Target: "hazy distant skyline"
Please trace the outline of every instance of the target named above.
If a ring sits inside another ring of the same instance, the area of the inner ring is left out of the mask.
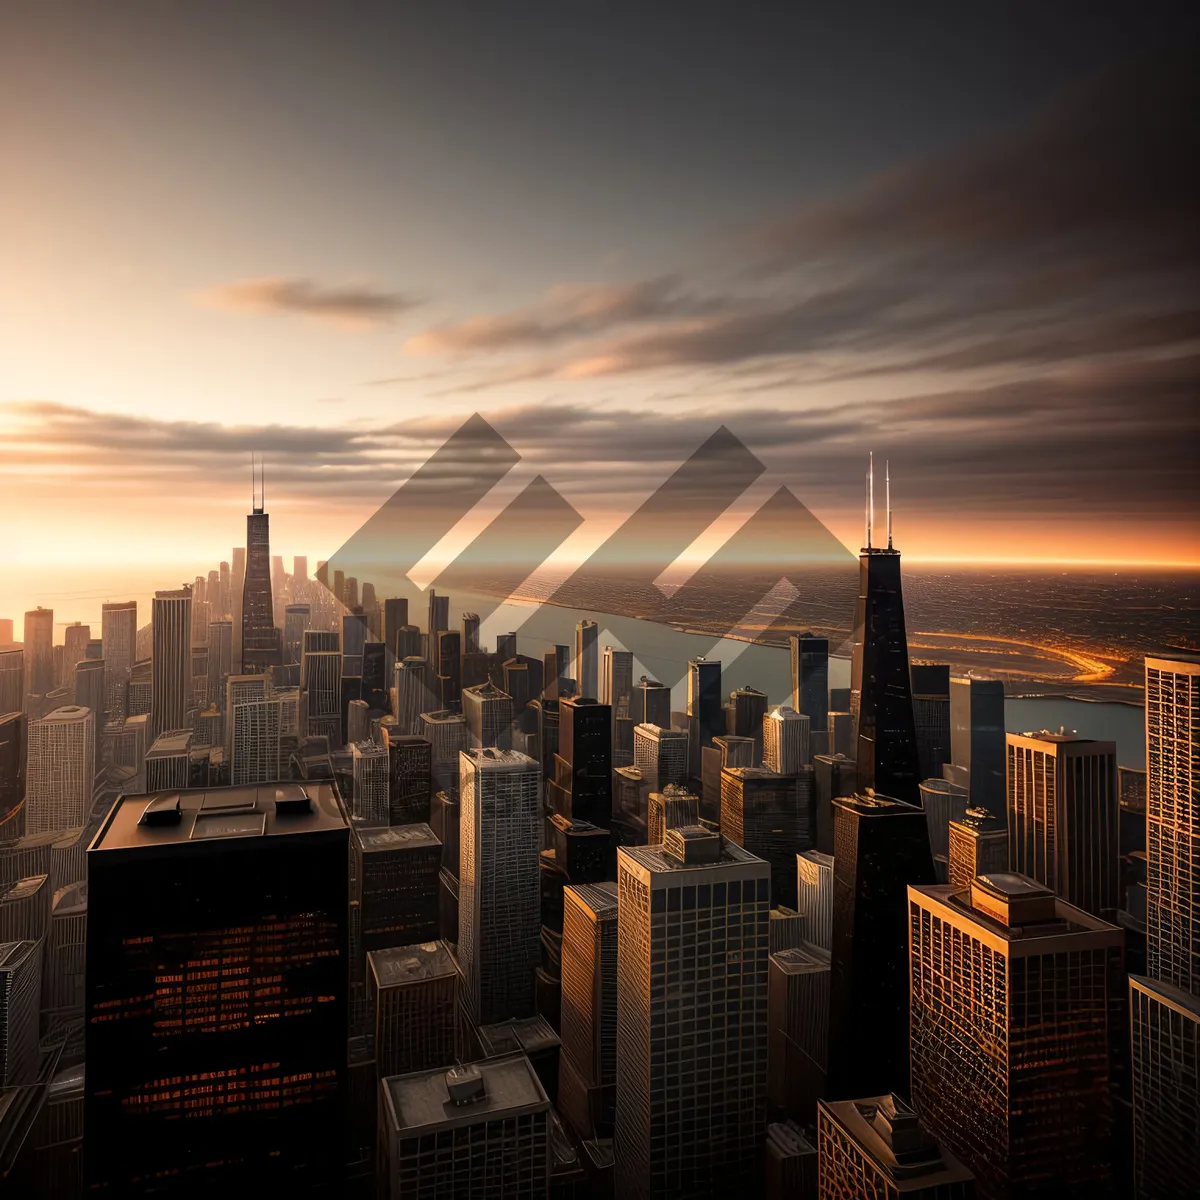
[[[482,414],[598,529],[630,509],[720,424],[727,424],[853,550],[860,545],[866,452],[892,461],[899,547],[911,558],[1200,563],[1195,449],[1200,353],[1200,96],[1194,51],[1200,18],[1188,4],[837,6],[692,5],[655,12],[624,4],[443,5],[266,3],[177,6],[115,3],[11,3],[0,18],[0,140],[10,172],[0,203],[7,252],[0,280],[0,501],[11,562],[216,562],[243,538],[251,449],[264,453],[274,552],[325,557],[472,411]]]

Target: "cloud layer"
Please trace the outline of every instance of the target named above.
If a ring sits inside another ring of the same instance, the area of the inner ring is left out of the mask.
[[[264,277],[236,281],[207,289],[198,294],[197,299],[208,306],[235,311],[302,316],[341,326],[362,327],[384,324],[420,303],[415,298],[361,284],[332,286],[297,277]]]

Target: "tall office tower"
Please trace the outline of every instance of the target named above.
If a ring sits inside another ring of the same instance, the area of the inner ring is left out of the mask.
[[[87,646],[91,637],[90,626],[76,621],[67,625],[64,630],[63,659],[63,669],[58,681],[59,686],[67,687],[71,685],[75,665],[87,657]]]
[[[285,664],[300,664],[304,632],[309,629],[311,622],[311,606],[307,604],[293,604],[286,606],[284,616],[284,649],[283,660]]]
[[[950,668],[945,664],[913,662],[910,670],[913,701],[913,706],[921,779],[942,778],[944,765],[951,761]]]
[[[26,830],[30,834],[81,826],[86,822],[90,809],[95,758],[95,722],[90,710],[77,706],[63,706],[43,718],[30,722],[27,761]]]
[[[14,882],[0,883],[0,942],[31,940],[41,945],[49,930],[52,894],[50,876],[43,874],[16,879]]]
[[[768,1071],[768,1098],[773,1108],[795,1119],[810,1123],[815,1115],[817,1099],[824,1094],[828,1060],[830,957],[828,950],[802,942],[798,945],[772,949],[769,958],[768,992],[769,1046]]]
[[[103,728],[105,708],[105,662],[101,659],[83,659],[75,665],[73,693],[75,705],[89,709],[93,713],[94,753],[93,773],[98,771],[100,763],[100,732]]]
[[[333,585],[332,589],[334,597],[339,604],[345,605],[345,601],[346,591],[345,586],[346,578],[343,570],[337,569],[334,572]]]
[[[1006,735],[1009,851],[1010,868],[1042,883],[1068,902],[1098,916],[1120,907],[1118,828],[1119,814],[1116,774],[1116,743],[1043,732]]]
[[[496,657],[500,662],[517,657],[517,635],[515,631],[496,635]]]
[[[712,746],[703,748],[701,754],[701,786],[700,790],[701,816],[715,824],[719,823],[721,799],[721,772],[728,767],[751,767],[755,765],[755,739],[729,734],[714,737]]]
[[[571,660],[572,652],[570,646],[556,644],[551,651],[546,652],[544,656],[543,683],[545,697],[556,701],[564,696],[564,686],[571,676]]]
[[[534,688],[531,682],[530,660],[510,659],[503,663],[503,673],[504,685],[502,690],[512,698],[514,719],[522,717],[530,700],[540,694],[540,688]],[[540,667],[540,663],[533,660],[534,665]]]
[[[633,653],[606,645],[601,656],[598,699],[601,703],[610,705],[612,713],[612,749],[614,766],[632,765],[633,761]]]
[[[511,749],[514,713],[512,697],[487,682],[476,687],[468,688],[462,692],[463,713],[466,720],[470,749],[477,749],[491,746],[503,749]]]
[[[190,773],[190,757],[193,739],[192,730],[165,731],[156,738],[146,755],[145,765],[146,775],[146,790],[152,792],[184,788],[189,787]]]
[[[344,580],[345,594],[344,604],[353,611],[361,611],[361,604],[359,596],[359,584],[356,577],[348,576]]]
[[[815,844],[817,849],[826,854],[832,855],[834,847],[833,836],[833,800],[838,797],[855,795],[858,790],[856,762],[840,754],[814,756],[814,770],[816,821]]]
[[[204,711],[197,714],[194,727],[194,733],[193,748],[216,747],[224,747],[224,738],[223,719],[221,710],[215,706],[211,706]]]
[[[1200,766],[1195,751],[1200,742],[1200,656],[1178,655],[1147,658],[1145,664],[1147,751],[1147,975],[1200,997]]]
[[[42,947],[35,940],[13,940],[0,944],[0,1091],[35,1082],[40,1061],[39,1038],[39,1021],[41,954]]]
[[[631,717],[635,725],[644,724],[656,725],[663,729],[671,729],[671,689],[660,683],[643,676],[633,688],[632,711]]]
[[[998,815],[1004,811],[1005,783],[1005,747],[1004,686],[1002,681],[965,676],[950,678],[951,762],[943,766],[942,776],[967,788],[972,805],[987,807]]]
[[[762,755],[764,767],[779,774],[794,775],[804,766],[810,763],[810,718],[788,706],[776,706],[764,719],[762,725]]]
[[[961,818],[950,821],[948,836],[948,882],[956,891],[967,890],[976,876],[1009,871],[1008,833],[1004,823],[984,808],[969,807]]]
[[[798,800],[797,775],[781,775],[762,767],[725,768],[721,775],[720,829],[724,836],[771,866],[772,904],[796,908],[797,898],[796,854],[813,846],[810,813],[806,805],[802,812]]]
[[[0,650],[0,712],[23,712],[25,708],[24,649]]]
[[[370,739],[370,710],[366,702],[360,699],[347,697],[346,712],[346,730],[344,741],[348,746]],[[347,686],[356,682],[343,677],[343,696],[347,695]]]
[[[852,761],[857,751],[857,742],[855,728],[855,718],[849,711],[831,710],[829,716],[829,727],[828,742],[830,754],[835,756],[839,755]]]
[[[517,751],[482,748],[460,753],[460,875],[458,956],[463,978],[462,1000],[466,1016],[477,1025],[535,1013],[534,972],[540,961],[541,905],[538,858],[541,838],[541,773],[535,761]]]
[[[670,831],[668,846],[618,848],[618,964],[617,1068],[619,1079],[615,1127],[618,1194],[624,1197],[684,1197],[707,1194],[725,1184],[736,1195],[734,1181],[760,1149],[766,1126],[767,1004],[770,867],[738,847],[694,828]],[[724,945],[724,954],[710,953],[713,945]]]
[[[706,746],[711,746],[713,737],[725,733],[724,716],[721,705],[721,663],[701,657],[688,661],[687,715],[689,720],[689,774],[699,777],[701,773],[701,749]]]
[[[156,592],[152,604],[152,632],[150,734],[152,739],[164,731],[183,728],[188,724],[188,703],[191,686],[191,664],[190,649],[192,596],[190,588],[185,587],[177,590]]]
[[[462,700],[461,695],[462,686],[461,675],[461,640],[458,631],[442,630],[436,634],[436,659],[439,664],[438,681],[441,705],[454,711],[461,711]]]
[[[455,1019],[457,1003],[458,978],[454,958],[443,940],[372,950],[367,955],[368,1008],[374,1015],[375,1055],[376,1071],[380,1078],[443,1067],[455,1061]]]
[[[726,715],[726,732],[731,735],[753,738],[755,745],[755,761],[750,765],[758,765],[761,761],[763,746],[763,723],[768,711],[767,694],[749,685],[730,692]]]
[[[918,803],[919,763],[913,711],[902,589],[900,555],[892,546],[890,496],[887,505],[887,548],[872,546],[873,502],[873,473],[868,480],[867,539],[860,556],[860,590],[856,611],[852,666],[851,711],[857,719],[856,757],[859,785],[914,805]]]
[[[301,692],[304,727],[303,731],[307,736],[330,736],[331,744],[340,741],[341,719],[341,655],[337,649],[314,648],[324,642],[317,642],[312,630],[305,633],[301,667]],[[337,633],[324,634],[336,643]]]
[[[85,658],[88,659],[99,660],[103,659],[103,646],[102,639],[94,637],[89,639],[86,649]]]
[[[792,688],[789,706],[809,718],[816,753],[826,753],[827,740],[816,736],[828,732],[829,693],[828,682],[829,644],[827,638],[816,637],[810,631],[798,636],[789,637]]]
[[[103,733],[109,745],[106,755],[119,777],[125,790],[131,795],[144,791],[144,766],[145,754],[149,747],[148,714],[139,714],[109,725]]]
[[[1134,1193],[1138,1200],[1193,1196],[1200,1173],[1200,1069],[1200,998],[1170,983],[1134,975],[1129,977],[1132,1038]]]
[[[1111,1118],[1109,1062],[1112,1012],[1124,985],[1121,930],[1063,901],[1025,875],[998,873],[974,879],[969,892],[955,893],[950,885],[909,887],[912,1096],[914,1107],[935,1134],[975,1171],[981,1197],[1000,1198],[1035,1195],[1104,1195],[1111,1178],[1108,1157]]]
[[[672,783],[667,785],[660,791],[651,791],[647,798],[647,812],[646,819],[647,845],[658,846],[663,844],[667,830],[693,826],[699,824],[699,799],[683,786]]]
[[[389,824],[396,825],[430,821],[432,747],[423,736],[389,733],[385,739],[389,758]]]
[[[670,785],[686,786],[688,782],[688,734],[684,731],[661,727],[653,724],[640,724],[634,728],[634,764],[640,771],[649,791],[658,793]]]
[[[271,556],[271,582],[274,610],[277,615],[284,605],[286,586],[286,575],[282,556]],[[277,626],[280,622],[276,620]]]
[[[309,581],[307,556],[299,555],[293,555],[293,589],[298,584],[304,584]]]
[[[269,699],[269,693],[267,677],[262,675],[235,675],[228,678],[226,682],[224,708],[226,714],[225,727],[225,741],[227,751],[232,751],[233,741],[233,715],[236,707],[243,703]]]
[[[801,916],[801,930],[804,941],[828,951],[832,951],[832,935],[834,904],[834,858],[817,850],[807,850],[797,854],[797,909]]]
[[[597,699],[599,682],[598,665],[598,627],[595,622],[585,618],[577,623],[575,633],[574,673],[577,684],[577,695],[586,698]]]
[[[281,739],[299,739],[301,734],[301,706],[300,691],[298,687],[278,687],[273,690],[273,698],[280,703],[280,723]],[[281,757],[281,771],[284,767],[284,762]]]
[[[53,610],[40,607],[25,613],[23,640],[27,677],[26,690],[28,695],[44,697],[55,688],[53,633],[54,621]]]
[[[817,1150],[797,1123],[791,1120],[768,1124],[765,1156],[766,1200],[789,1200],[794,1197],[817,1197]]]
[[[343,664],[342,673],[346,676],[362,676],[362,658],[369,633],[365,615],[360,611],[344,614],[341,619],[341,647],[343,655]]]
[[[336,1193],[344,1156],[340,1130],[346,1041],[348,826],[332,784],[308,783],[121,796],[106,818],[88,854],[87,1001],[84,1166],[85,1186],[125,1194],[156,1176],[164,1192],[222,1186],[232,1195],[325,1184]]]
[[[26,815],[24,805],[26,793],[27,719],[19,710],[0,714],[0,842],[22,836],[25,832]]]
[[[218,570],[219,581],[218,592],[218,603],[215,610],[220,618],[228,618],[232,616],[232,589],[230,564],[226,561],[221,561]]]
[[[569,885],[563,891],[561,1050],[558,1083],[558,1106],[579,1138],[611,1137],[616,1104],[618,899],[615,883]]]
[[[232,551],[232,566],[230,586],[230,613],[234,629],[234,660],[240,667],[241,653],[243,596],[246,574],[246,547],[234,547]]]
[[[462,714],[443,709],[421,714],[418,733],[431,745],[431,768],[433,789],[453,792],[459,787],[461,774],[460,753],[468,748],[468,736],[465,719]]]
[[[206,701],[209,706],[223,707],[225,698],[226,681],[233,672],[233,626],[230,620],[210,621],[208,632],[208,669],[206,681]]]
[[[611,822],[611,791],[612,781],[610,708],[589,697],[577,696],[559,701],[558,748],[555,761],[555,778],[550,788],[556,812],[576,820],[587,821],[607,831]]]
[[[400,647],[401,631],[407,627],[409,622],[409,608],[408,599],[403,597],[390,597],[383,600],[383,637],[389,651],[397,662],[405,656]]]
[[[278,699],[246,700],[232,706],[230,715],[232,756],[230,778],[234,787],[268,782],[280,779],[281,705]]]
[[[385,644],[379,641],[368,641],[364,644],[362,663],[362,697],[372,710],[379,712],[386,710],[391,706],[388,693],[390,681],[387,674],[387,654]]]
[[[907,888],[911,884],[933,884],[935,880],[925,815],[919,807],[875,792],[834,799],[834,853],[829,1096],[835,1098],[874,1095],[905,1086],[909,1073],[907,944],[908,924]]]
[[[464,612],[462,618],[460,650],[463,655],[478,653],[480,649],[479,633],[480,627],[480,619],[478,613]]]
[[[389,780],[389,754],[387,748],[372,741],[352,743],[353,767],[353,793],[352,810],[354,817],[368,826],[388,826],[390,821]]]
[[[431,649],[436,643],[436,633],[449,629],[449,596],[443,595],[439,596],[434,590],[430,588],[428,603],[428,611],[426,632],[429,637]],[[440,664],[435,659],[434,664],[435,668],[440,668]]]
[[[970,806],[966,790],[958,785],[942,778],[926,778],[919,786],[921,805],[926,814],[931,849],[937,882],[944,883],[948,881],[949,859],[949,829],[952,821],[961,820]]]
[[[437,707],[429,685],[427,664],[424,659],[416,656],[407,656],[396,663],[394,672],[395,688],[395,707],[394,714],[403,732],[413,734],[418,733],[421,714]]]
[[[544,696],[542,700],[535,702],[535,712],[537,723],[537,741],[544,780],[552,781],[555,774],[558,748],[559,714],[559,701]]]
[[[255,492],[251,513],[247,515],[247,537],[244,581],[242,585],[240,624],[240,671],[245,674],[265,674],[282,661],[280,630],[275,626],[270,552],[269,515],[265,510],[265,493]]]
[[[974,1200],[976,1193],[972,1171],[943,1149],[902,1098],[893,1094],[839,1102],[821,1100],[818,1104],[818,1187],[822,1200],[854,1197],[858,1200]]]
[[[551,1166],[550,1136],[551,1104],[527,1056],[517,1053],[473,1063],[383,1079],[379,1101],[379,1151],[381,1182],[386,1196],[430,1200],[449,1194],[465,1196],[502,1196],[509,1200],[543,1200],[548,1196]]]
[[[442,854],[442,844],[426,823],[380,828],[353,826],[351,838],[353,898],[360,903],[361,923],[358,953],[364,957],[351,965],[354,972],[361,972],[365,966],[365,953],[394,946],[408,946],[433,940],[437,936],[438,914],[438,879]]]

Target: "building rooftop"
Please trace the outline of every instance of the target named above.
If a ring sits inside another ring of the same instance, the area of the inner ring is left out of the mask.
[[[804,942],[799,946],[776,951],[770,955],[771,962],[776,965],[788,975],[810,974],[831,969],[831,953],[810,943]]]
[[[590,884],[577,884],[569,885],[566,891],[570,891],[577,901],[599,919],[607,919],[615,916],[618,908],[618,896],[616,884],[609,882]]]
[[[526,1018],[517,1018],[478,1027],[478,1033],[481,1046],[485,1054],[490,1057],[519,1052],[530,1055],[560,1046],[561,1040],[541,1014]]]
[[[115,853],[184,846],[193,843],[254,837],[339,832],[348,827],[335,787],[327,781],[286,782],[211,789],[185,789],[118,797],[88,849],[88,853]]]
[[[416,823],[408,825],[379,827],[375,826],[361,827],[355,826],[354,835],[364,853],[422,848],[432,846],[436,847],[442,844],[427,823]]]
[[[76,882],[62,887],[55,892],[52,903],[53,914],[57,916],[66,916],[86,913],[87,907],[87,882]]]
[[[165,731],[158,736],[146,754],[147,759],[154,757],[173,756],[186,753],[190,750],[193,734],[192,729],[178,729],[180,730]]]
[[[483,769],[494,770],[523,771],[538,766],[534,759],[520,751],[489,747],[460,751],[460,760],[464,760]]]
[[[367,952],[367,962],[379,988],[395,987],[456,974],[457,967],[453,956],[444,942],[436,941]]]
[[[35,894],[44,886],[48,886],[49,876],[44,874],[25,877],[12,882],[0,883],[0,904],[19,902]]]
[[[924,814],[924,810],[917,805],[913,805],[893,797],[868,789],[851,797],[835,797],[831,803],[865,816],[894,816],[915,813]]]
[[[840,1126],[858,1148],[870,1158],[901,1195],[908,1191],[924,1192],[941,1186],[974,1180],[973,1172],[947,1152],[943,1151],[904,1101],[894,1095],[839,1102],[818,1100],[819,1111]]]
[[[987,833],[1007,830],[1005,822],[985,808],[981,807],[971,807],[966,810],[962,819],[949,822],[953,826],[958,826],[974,833]]]
[[[719,858],[712,862],[696,863],[686,863],[674,856],[665,852],[663,846],[622,846],[617,849],[618,864],[624,859],[648,875],[685,872],[704,872],[732,865],[762,868],[764,872],[769,870],[768,864],[732,842],[724,839]]]
[[[549,1110],[550,1102],[528,1058],[523,1054],[510,1054],[456,1068],[454,1074],[442,1068],[385,1078],[382,1082],[383,1116],[390,1131],[401,1137],[423,1136],[465,1125]],[[451,1097],[451,1087],[465,1093],[475,1092],[476,1098],[457,1104]],[[476,1075],[482,1089],[474,1085]]]
[[[32,954],[36,953],[38,948],[38,942],[32,940],[10,941],[0,944],[0,969],[15,968],[28,958]]]
[[[71,704],[60,706],[41,719],[42,723],[56,723],[75,722],[85,719],[92,711],[87,707]]]
[[[823,868],[833,869],[834,861],[833,856],[814,849],[811,849],[798,853],[797,858],[803,858]]]

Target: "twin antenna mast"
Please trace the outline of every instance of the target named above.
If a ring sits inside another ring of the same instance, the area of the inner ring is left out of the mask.
[[[869,454],[869,463],[866,478],[866,549],[871,550],[874,519],[874,471],[872,450]],[[885,459],[885,501],[887,544],[887,550],[893,549],[892,530],[892,510],[890,500],[890,463]]]

